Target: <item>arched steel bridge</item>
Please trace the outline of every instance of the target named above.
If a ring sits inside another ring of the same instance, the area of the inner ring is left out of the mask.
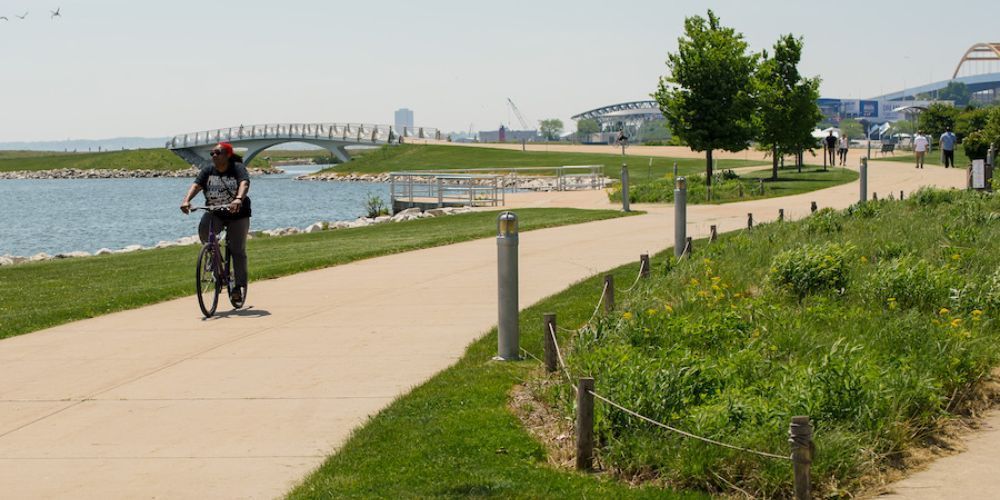
[[[956,67],[952,78],[957,78],[962,67],[967,63],[985,62],[1000,61],[1000,42],[991,42],[989,43],[976,43],[967,50]]]
[[[663,117],[657,101],[649,100],[642,101],[633,101],[609,105],[597,108],[572,116],[572,120],[591,119],[595,119],[600,123],[624,121],[641,121],[662,120]]]
[[[177,135],[167,141],[166,147],[186,161],[197,166],[210,163],[210,151],[219,142],[230,142],[235,147],[245,148],[244,161],[248,164],[260,152],[276,145],[289,142],[303,142],[327,149],[344,163],[350,160],[345,147],[357,145],[381,145],[402,143],[408,138],[441,140],[441,133],[437,128],[418,127],[396,130],[390,125],[347,123],[281,123],[275,124],[246,125]]]

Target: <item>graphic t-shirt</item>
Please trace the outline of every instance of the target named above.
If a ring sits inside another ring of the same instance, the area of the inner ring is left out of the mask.
[[[848,149],[849,145],[847,137],[841,137],[839,141],[839,145],[840,149]]]
[[[249,182],[249,175],[243,163],[237,163],[223,172],[218,172],[213,165],[202,168],[194,182],[203,189],[207,206],[227,206],[234,200],[238,192],[238,186],[243,181]],[[246,198],[239,212],[235,214],[224,212],[214,212],[221,217],[229,220],[251,216],[249,198]]]
[[[914,141],[914,152],[926,152],[929,146],[929,142],[927,138],[922,135],[917,135]]]

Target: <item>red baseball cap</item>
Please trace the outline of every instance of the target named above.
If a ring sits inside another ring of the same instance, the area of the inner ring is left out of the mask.
[[[227,142],[221,142],[216,145],[214,149],[226,151],[230,156],[234,154],[234,150],[232,145]]]

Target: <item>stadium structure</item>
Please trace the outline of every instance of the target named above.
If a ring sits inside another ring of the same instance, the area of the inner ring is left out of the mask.
[[[878,124],[912,118],[909,114],[938,101],[940,92],[954,82],[964,84],[971,95],[970,102],[985,104],[994,103],[1000,100],[1000,42],[973,44],[963,55],[957,64],[951,78],[864,99],[820,98],[817,103],[827,121],[836,123],[845,118],[861,119],[873,124]],[[599,141],[613,140],[619,131],[624,131],[627,136],[642,140],[638,135],[646,122],[663,121],[657,101],[645,100],[606,105],[571,116],[573,120],[594,119],[602,130]]]

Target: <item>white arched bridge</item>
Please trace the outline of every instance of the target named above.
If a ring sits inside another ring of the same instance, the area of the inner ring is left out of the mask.
[[[239,148],[245,148],[244,161],[248,164],[260,152],[279,144],[290,142],[303,142],[327,149],[342,162],[347,162],[350,158],[346,151],[346,146],[398,144],[408,139],[442,139],[439,129],[424,127],[404,128],[400,131],[389,125],[338,123],[281,123],[232,127],[177,135],[168,141],[165,146],[190,164],[201,165],[210,162],[210,150],[219,142],[228,142]]]

